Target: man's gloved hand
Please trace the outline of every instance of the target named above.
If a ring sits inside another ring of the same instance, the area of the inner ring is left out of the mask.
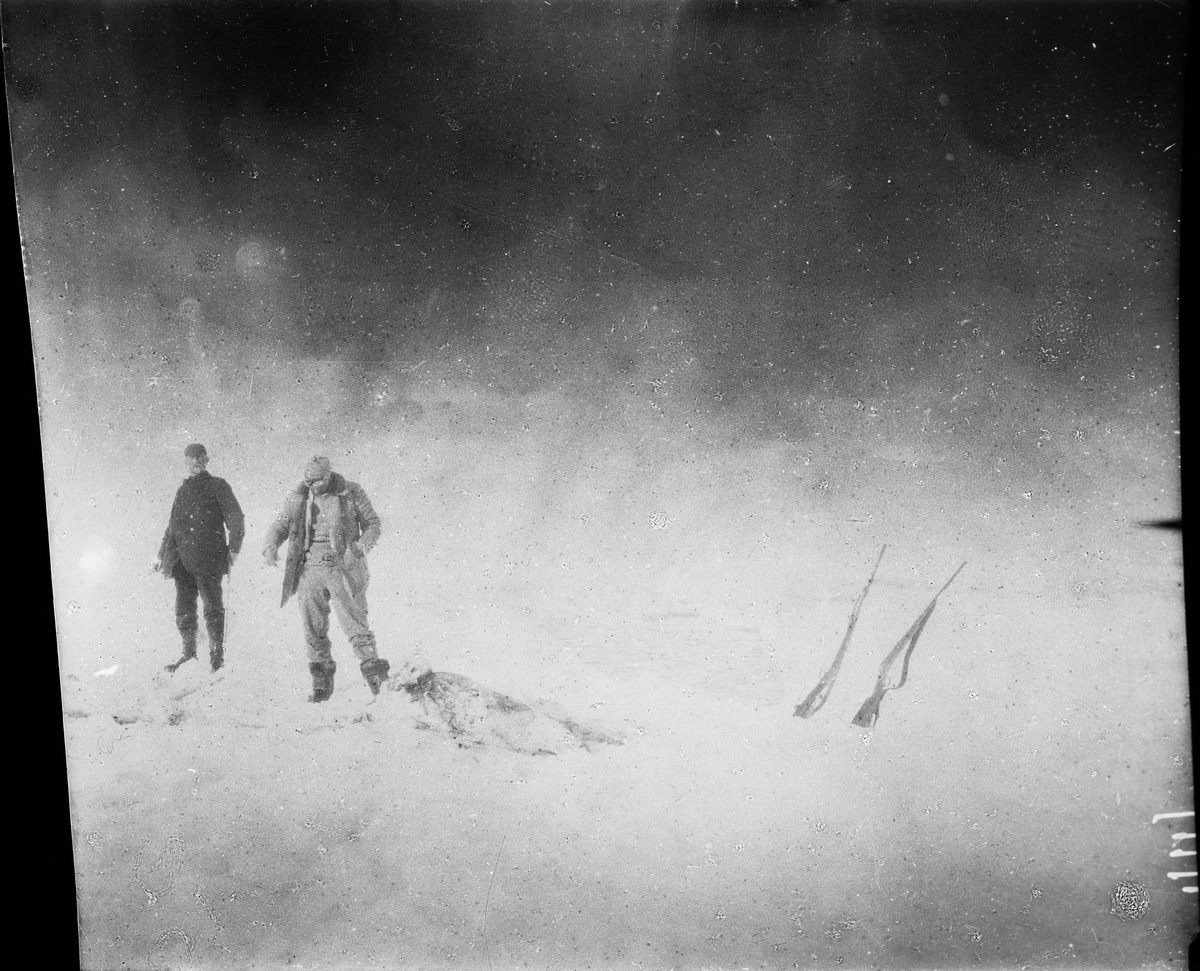
[[[228,551],[227,565],[228,571],[232,571],[233,566],[238,556],[238,554],[232,551]]]
[[[354,569],[360,559],[365,556],[365,552],[359,543],[356,540],[348,545],[343,557],[343,567],[348,570]]]
[[[264,561],[264,565],[270,567],[275,567],[278,562],[278,550],[264,550],[263,555]]]
[[[162,567],[162,563],[161,559],[155,559],[150,566],[150,570],[153,572],[161,572]]]

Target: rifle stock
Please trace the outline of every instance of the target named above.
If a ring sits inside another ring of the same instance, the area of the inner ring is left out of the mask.
[[[794,717],[808,718],[820,710],[830,694],[849,644],[850,638],[860,611],[887,547],[886,543],[881,549],[870,577],[855,603],[843,641],[830,667],[822,676],[809,694],[794,710]]]
[[[935,595],[922,613],[884,659],[872,694],[862,705],[851,723],[857,727],[872,728],[877,720],[882,699],[887,692],[903,686],[907,679],[909,662],[920,635],[933,612],[939,597],[949,586],[966,565],[965,560]],[[906,645],[901,677],[895,686],[886,686],[887,675],[892,665]]]

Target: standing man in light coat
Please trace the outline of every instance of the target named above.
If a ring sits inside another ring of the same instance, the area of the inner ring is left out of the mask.
[[[281,605],[297,594],[313,684],[309,702],[324,702],[333,695],[336,664],[332,657],[328,631],[331,608],[349,640],[367,685],[376,696],[389,673],[389,661],[378,657],[374,634],[370,631],[365,593],[369,579],[366,556],[381,538],[381,522],[363,488],[334,472],[327,457],[315,456],[306,464],[303,481],[286,496],[282,509],[270,527],[263,552],[266,565],[277,565],[279,546],[288,541]]]

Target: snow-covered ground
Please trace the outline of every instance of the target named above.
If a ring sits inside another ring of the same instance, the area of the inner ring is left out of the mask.
[[[1138,524],[1180,515],[1174,186],[1149,103],[1100,119],[1102,99],[1051,83],[1017,89],[1046,130],[1019,151],[992,129],[1016,121],[981,79],[959,70],[970,29],[943,47],[888,25],[887,9],[807,6],[796,32],[663,18],[626,28],[548,13],[478,33],[407,6],[403,30],[359,36],[347,76],[319,87],[321,51],[279,27],[304,66],[243,95],[188,36],[137,72],[170,8],[143,22],[112,10],[66,55],[80,9],[37,31],[14,13],[12,124],[39,385],[82,960],[87,968],[715,968],[1180,966],[1197,921],[1176,850],[1193,802],[1180,532]],[[460,721],[399,689],[372,698],[335,623],[333,700],[313,706],[298,613],[258,554],[267,524],[316,451],[365,488],[385,522],[367,595],[381,654],[398,667],[421,656],[459,690]],[[202,656],[174,675],[173,585],[150,571],[189,442],[202,441],[246,511],[249,536],[230,580],[227,666],[214,677]],[[903,686],[885,695],[874,727],[852,724],[891,649],[963,562],[923,630]],[[859,593],[887,545],[832,692],[813,718],[792,715],[834,659]],[[1147,887],[1151,906],[1139,921],[1112,913],[1111,892],[1126,879]],[[632,93],[600,76],[604,57],[650,87]],[[502,78],[529,33],[545,44]],[[158,131],[129,120],[159,105]]]

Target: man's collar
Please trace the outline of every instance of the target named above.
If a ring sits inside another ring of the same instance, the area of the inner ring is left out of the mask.
[[[310,498],[314,496],[327,495],[341,495],[346,491],[347,483],[343,476],[338,473],[334,472],[331,476],[329,488],[323,493],[318,494],[314,493],[310,485],[306,482],[301,481],[300,488],[301,494]]]

